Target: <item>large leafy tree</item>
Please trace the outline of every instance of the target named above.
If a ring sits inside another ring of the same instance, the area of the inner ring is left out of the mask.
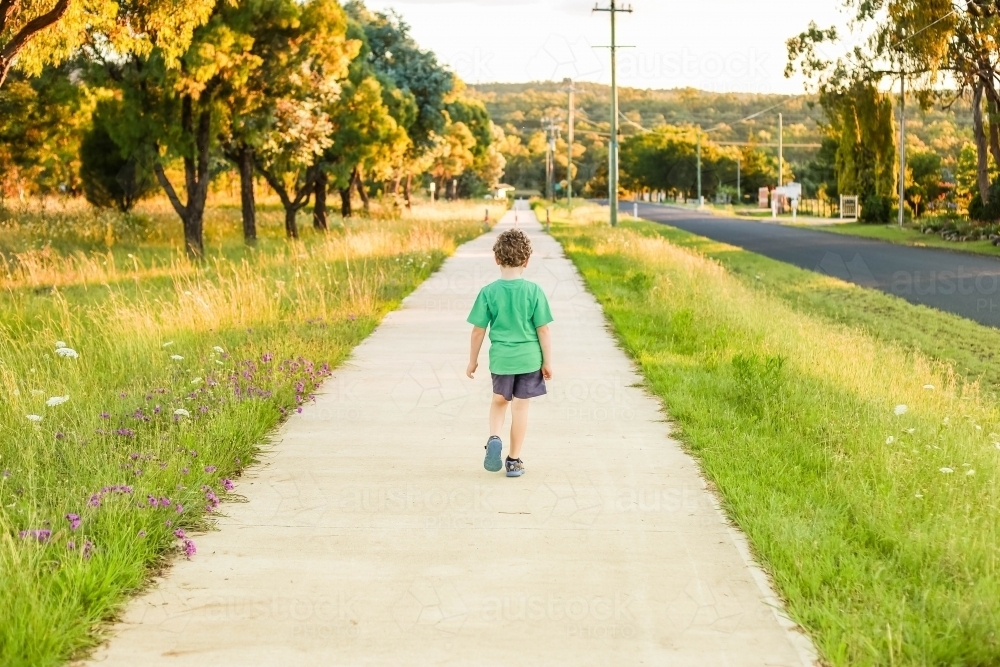
[[[169,66],[176,65],[180,56],[185,52],[195,29],[206,22],[217,0],[187,0],[180,2],[159,0],[0,0],[0,86],[4,83],[15,64],[30,74],[39,74],[45,65],[56,64],[68,58],[82,46],[97,43],[106,51],[120,54],[131,53],[146,55],[157,48]]]
[[[395,13],[375,13],[368,11],[360,0],[352,0],[345,5],[347,13],[363,27],[368,48],[366,59],[380,80],[389,82],[405,96],[411,98],[415,113],[409,113],[406,104],[395,110],[406,112],[404,116],[395,116],[397,123],[403,127],[411,143],[400,165],[400,174],[405,180],[404,193],[409,206],[412,177],[427,168],[429,154],[434,151],[447,122],[445,113],[446,98],[456,85],[453,75],[438,63],[435,54],[421,49],[409,33],[409,26]]]
[[[233,12],[245,11],[245,5],[219,5],[206,24],[196,29],[188,49],[180,58],[180,66],[170,67],[170,52],[155,47],[146,57],[133,57],[124,64],[106,63],[113,79],[118,80],[122,102],[118,122],[107,129],[125,154],[152,162],[152,169],[183,225],[185,247],[189,258],[203,257],[203,219],[210,181],[218,168],[213,159],[220,127],[225,117],[221,95],[225,88],[242,86],[261,61],[251,51],[253,37],[240,29],[240,21],[233,21]],[[182,188],[177,187],[167,171],[166,164],[175,159],[181,162],[183,171]]]
[[[321,162],[323,154],[333,144],[335,127],[330,112],[342,95],[342,80],[348,75],[348,67],[358,54],[361,42],[347,36],[347,18],[335,0],[311,0],[304,4],[289,0],[256,0],[254,15],[250,16],[248,30],[255,39],[253,51],[260,61],[245,86],[234,86],[228,95],[233,110],[229,143],[240,165],[244,207],[244,229],[248,231],[248,206],[252,209],[252,175],[248,176],[245,161],[249,158],[279,197],[285,210],[286,234],[292,238],[298,237],[296,215],[307,203],[323,173]]]
[[[900,73],[906,75],[908,86],[926,109],[938,101],[949,105],[956,94],[970,99],[977,160],[978,191],[984,203],[988,201],[990,189],[990,157],[1000,162],[1000,90],[998,84],[1000,17],[996,3],[978,0],[958,4],[947,0],[846,0],[844,6],[850,14],[850,31],[854,34],[868,34],[867,39],[840,58],[826,57],[827,45],[838,43],[840,34],[836,28],[822,29],[812,23],[804,32],[788,41],[789,61],[786,74],[800,70],[816,83],[820,92],[839,94],[863,86],[877,89],[886,79],[898,81]],[[874,119],[862,119],[860,123],[872,123]],[[882,105],[873,107],[881,114]]]

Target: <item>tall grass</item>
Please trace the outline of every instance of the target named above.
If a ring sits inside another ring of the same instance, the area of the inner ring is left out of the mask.
[[[604,223],[567,224],[565,218],[552,228],[604,308],[616,332],[679,427],[679,434],[715,485],[731,518],[746,532],[758,556],[787,600],[790,613],[809,631],[825,659],[834,665],[1000,665],[1000,479],[1000,411],[994,397],[944,363],[912,348],[794,307],[789,301],[752,286],[699,253],[670,244],[647,223],[612,230]]]
[[[136,242],[127,254],[113,248],[65,254],[35,238],[32,247],[8,254],[0,308],[0,665],[56,665],[96,642],[102,622],[112,617],[127,595],[143,586],[150,572],[176,553],[197,558],[194,531],[206,528],[218,499],[230,489],[243,468],[253,462],[271,427],[309,400],[320,383],[402,298],[439,266],[457,244],[481,232],[481,206],[440,204],[397,219],[352,220],[327,234],[307,233],[301,242],[274,239],[280,220],[262,222],[264,240],[255,251],[243,251],[238,235],[225,236],[201,267],[181,259],[179,233],[161,247]],[[91,214],[83,212],[78,223],[85,228]]]

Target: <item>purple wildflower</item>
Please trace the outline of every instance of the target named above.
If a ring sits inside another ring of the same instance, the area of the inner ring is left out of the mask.
[[[179,539],[184,539],[186,538],[186,534],[184,530],[182,529],[178,529],[174,531],[174,535]]]
[[[55,438],[58,439],[63,439],[65,438],[65,434],[61,432],[57,432],[55,435]]]
[[[27,530],[22,530],[19,534],[21,538],[33,538],[40,543],[46,543],[51,536],[51,530],[47,529],[31,529]]]
[[[75,549],[75,543],[72,539],[67,542],[67,547],[70,551],[71,550]]]
[[[356,320],[356,317],[354,313],[350,313],[348,316],[349,320],[353,322],[354,321]]]
[[[301,414],[303,411],[302,407],[298,407],[296,410],[296,412]]]
[[[99,416],[103,419],[110,419],[110,414],[106,412],[102,412]]]
[[[85,559],[89,559],[94,551],[94,545],[90,540],[86,540],[83,545],[82,554]]]
[[[168,528],[172,527],[173,523],[172,520],[166,520],[165,522],[165,526]]]
[[[183,469],[182,467],[182,474],[186,475],[189,473],[189,469],[188,467],[184,467]]]
[[[10,471],[5,469],[2,474],[2,477],[5,478],[10,477],[11,473]]]
[[[164,507],[170,506],[171,502],[169,498],[165,497],[164,497],[160,499],[160,505]]]
[[[102,495],[99,493],[95,493],[90,496],[88,502],[88,506],[93,507],[98,507],[101,505],[101,501]]]
[[[267,363],[273,360],[273,356],[274,355],[269,352],[263,354],[262,359],[264,363]]]
[[[216,471],[217,467],[213,465],[209,465],[204,468],[205,472],[208,473],[212,473]]]
[[[183,513],[183,505],[179,503],[177,503],[175,507],[178,514]]]
[[[196,554],[196,549],[195,545],[193,541],[189,539],[185,539],[183,543],[183,550],[185,554],[186,558],[190,559],[192,555]]]
[[[79,515],[74,513],[65,514],[65,518],[69,521],[71,530],[75,530],[79,527],[81,523],[81,519]]]
[[[146,535],[146,531],[144,530],[139,530],[137,535],[139,536],[137,537],[145,537]]]
[[[226,491],[232,491],[234,487],[233,483],[230,479],[226,478],[222,480],[223,487],[224,487]]]
[[[148,496],[148,501],[150,506],[154,507],[158,506],[158,502],[157,498],[151,495]]]
[[[130,454],[130,458],[133,460],[136,460],[140,458],[140,454],[135,452],[134,452]]]
[[[198,456],[198,452],[195,450],[190,450],[190,454],[192,457],[196,457]]]
[[[125,437],[131,438],[135,437],[135,431],[129,428],[120,428],[115,431],[117,435]]]

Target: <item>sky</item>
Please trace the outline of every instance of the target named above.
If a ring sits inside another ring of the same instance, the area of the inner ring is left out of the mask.
[[[739,0],[634,0],[632,14],[618,14],[618,45],[634,47],[619,50],[619,83],[624,86],[659,89],[691,86],[704,90],[767,93],[802,93],[804,83],[800,78],[786,79],[783,74],[786,62],[785,40],[805,30],[812,19],[821,27],[836,25],[843,31],[847,22],[840,0],[780,0],[768,2]],[[433,51],[467,83],[518,82],[571,79],[610,83],[609,49],[599,47],[610,45],[610,20],[607,12],[592,12],[593,0],[370,0],[366,3],[372,10],[396,9],[410,25],[413,37],[425,48]],[[600,6],[607,7],[609,0],[600,0]]]

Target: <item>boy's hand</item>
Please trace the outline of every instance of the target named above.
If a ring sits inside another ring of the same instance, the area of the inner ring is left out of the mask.
[[[466,371],[467,377],[474,380],[474,374],[478,367],[478,361],[470,361]]]
[[[551,366],[547,364],[543,364],[541,370],[544,380],[550,380],[553,375],[552,371]]]

